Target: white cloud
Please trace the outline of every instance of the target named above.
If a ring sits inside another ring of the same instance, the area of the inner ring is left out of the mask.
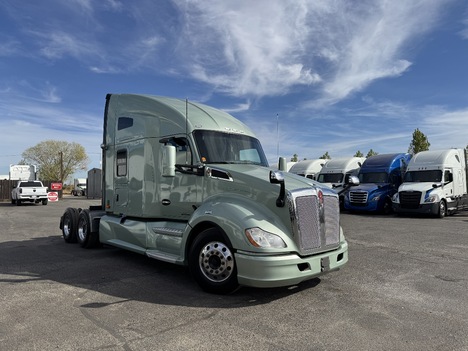
[[[377,79],[396,77],[406,72],[411,65],[410,58],[403,54],[405,48],[414,40],[437,24],[438,10],[447,2],[442,0],[418,1],[367,1],[356,3],[343,0],[331,1],[273,1],[269,0],[225,2],[202,0],[175,1],[184,17],[184,29],[178,46],[188,65],[188,73],[195,79],[214,86],[219,90],[235,96],[260,96],[285,94],[297,86],[310,87],[314,98],[308,106],[326,106],[344,99],[354,92],[362,90]]]
[[[59,30],[51,32],[38,32],[32,33],[41,39],[39,45],[41,46],[40,53],[48,59],[60,59],[65,56],[70,56],[76,59],[82,59],[91,57],[102,56],[101,51],[96,44],[92,43],[90,40],[86,40],[65,32]]]

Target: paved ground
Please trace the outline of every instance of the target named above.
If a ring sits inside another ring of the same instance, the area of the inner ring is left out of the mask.
[[[66,207],[86,207],[99,202],[78,197],[67,197],[57,203],[17,206],[0,202],[0,350],[301,350],[468,350],[468,212],[443,219],[350,214],[342,214],[342,224],[350,245],[350,260],[345,269],[291,288],[271,289],[256,289],[244,288],[230,296],[216,296],[203,293],[190,278],[186,269],[113,248],[87,250],[64,242],[58,227],[60,217]]]

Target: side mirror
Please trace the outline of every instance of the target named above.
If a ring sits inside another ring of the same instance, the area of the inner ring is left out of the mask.
[[[270,175],[269,176],[271,185],[272,184],[279,184],[283,182],[284,184],[284,177],[282,173],[278,171],[270,171]]]
[[[174,177],[175,175],[176,152],[176,150],[175,146],[171,145],[166,145],[162,146],[162,176],[165,177]]]
[[[339,192],[338,190],[338,194],[341,195],[346,191],[352,186],[356,186],[360,184],[359,178],[358,177],[353,175],[349,175],[349,176],[343,187]]]
[[[359,178],[356,176],[350,175],[347,180],[346,183],[347,184],[351,186],[356,186],[360,184]]]
[[[285,203],[285,188],[284,177],[281,171],[270,171],[269,177],[270,179],[270,183],[273,184],[280,184],[280,193],[276,201],[277,208],[278,207],[284,207]]]

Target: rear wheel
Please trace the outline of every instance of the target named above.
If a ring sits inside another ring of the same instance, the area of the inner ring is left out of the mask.
[[[77,209],[73,208],[67,208],[64,214],[63,213],[61,228],[62,226],[62,234],[65,242],[69,243],[73,243],[77,242],[77,228],[78,216],[79,214]]]
[[[48,203],[48,199],[43,199],[42,201],[42,205],[47,205]]]
[[[231,293],[239,287],[237,279],[237,269],[233,251],[229,242],[222,234],[219,229],[214,228],[210,228],[199,234],[192,244],[189,255],[189,267],[193,278],[200,286],[205,291],[210,293],[223,294]]]
[[[98,232],[91,232],[91,219],[89,209],[85,209],[80,212],[78,219],[77,240],[80,245],[85,248],[91,248],[95,247],[99,245],[99,241]]]

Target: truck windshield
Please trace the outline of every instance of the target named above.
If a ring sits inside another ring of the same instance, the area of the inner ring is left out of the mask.
[[[201,162],[208,164],[221,163],[244,163],[255,164],[268,167],[268,163],[265,156],[260,142],[256,139],[249,136],[237,134],[232,134],[214,131],[198,130],[194,132],[195,141],[200,154]]]
[[[343,178],[343,174],[341,173],[330,173],[328,174],[319,174],[318,178],[318,182],[325,183],[341,183]]]
[[[360,183],[387,183],[388,181],[388,176],[386,172],[371,172],[369,173],[360,173],[358,177],[359,177]]]
[[[426,170],[424,171],[410,171],[406,172],[404,178],[404,182],[441,182],[442,180],[442,171],[440,170]]]

